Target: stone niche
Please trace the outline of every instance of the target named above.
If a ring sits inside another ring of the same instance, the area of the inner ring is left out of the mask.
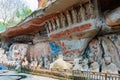
[[[90,41],[89,45],[84,53],[85,56],[86,54],[86,57],[89,53],[93,52],[95,55],[95,59],[98,63],[102,63],[101,62],[103,59],[105,55],[107,55],[111,56],[112,60],[113,63],[116,64],[119,69],[120,69],[120,64],[119,66],[120,62],[120,34],[119,33],[117,34],[106,35],[99,37],[94,38],[96,39],[91,40],[91,43]]]

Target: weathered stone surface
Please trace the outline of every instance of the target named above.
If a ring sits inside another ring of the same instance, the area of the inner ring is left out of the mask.
[[[12,58],[13,60],[25,58],[23,57],[26,55],[28,48],[28,44],[13,44],[12,49]]]
[[[52,39],[57,40],[61,40],[64,39],[62,40],[67,39],[72,39],[70,38],[74,39],[76,36],[76,38],[80,38],[84,37],[84,34],[81,33],[88,30],[91,28],[92,28],[92,24],[90,23],[87,24],[84,24],[80,26],[78,25],[74,26],[74,27],[61,30],[59,30],[54,33],[54,32],[49,34],[49,37]],[[90,36],[89,34],[88,36]],[[93,29],[94,29],[94,28],[93,27]],[[73,34],[73,32],[74,32],[74,33]],[[94,34],[93,33],[93,35],[94,35]]]
[[[37,57],[46,55],[50,55],[51,51],[50,53],[50,48],[48,43],[47,42],[45,43],[38,43],[34,45],[34,48],[33,53],[34,57]]]
[[[115,9],[106,13],[105,16],[106,23],[111,26],[120,25],[120,7],[119,7]]]
[[[105,58],[105,65],[103,67],[102,72],[111,73],[118,74],[118,67],[112,62],[112,58],[109,56],[105,56],[104,60]]]

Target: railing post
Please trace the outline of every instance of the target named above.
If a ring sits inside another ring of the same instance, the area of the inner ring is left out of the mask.
[[[74,80],[74,70],[72,70],[72,79]]]
[[[105,80],[107,80],[107,73],[105,73]]]

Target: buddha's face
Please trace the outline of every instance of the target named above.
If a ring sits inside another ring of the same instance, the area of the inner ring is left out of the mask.
[[[94,60],[93,56],[89,56],[89,61],[90,63],[94,62]]]
[[[108,65],[111,63],[111,57],[105,57],[105,64]]]

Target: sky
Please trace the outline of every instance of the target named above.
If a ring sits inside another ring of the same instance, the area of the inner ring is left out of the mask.
[[[29,8],[33,11],[37,9],[38,7],[38,0],[23,0]]]

